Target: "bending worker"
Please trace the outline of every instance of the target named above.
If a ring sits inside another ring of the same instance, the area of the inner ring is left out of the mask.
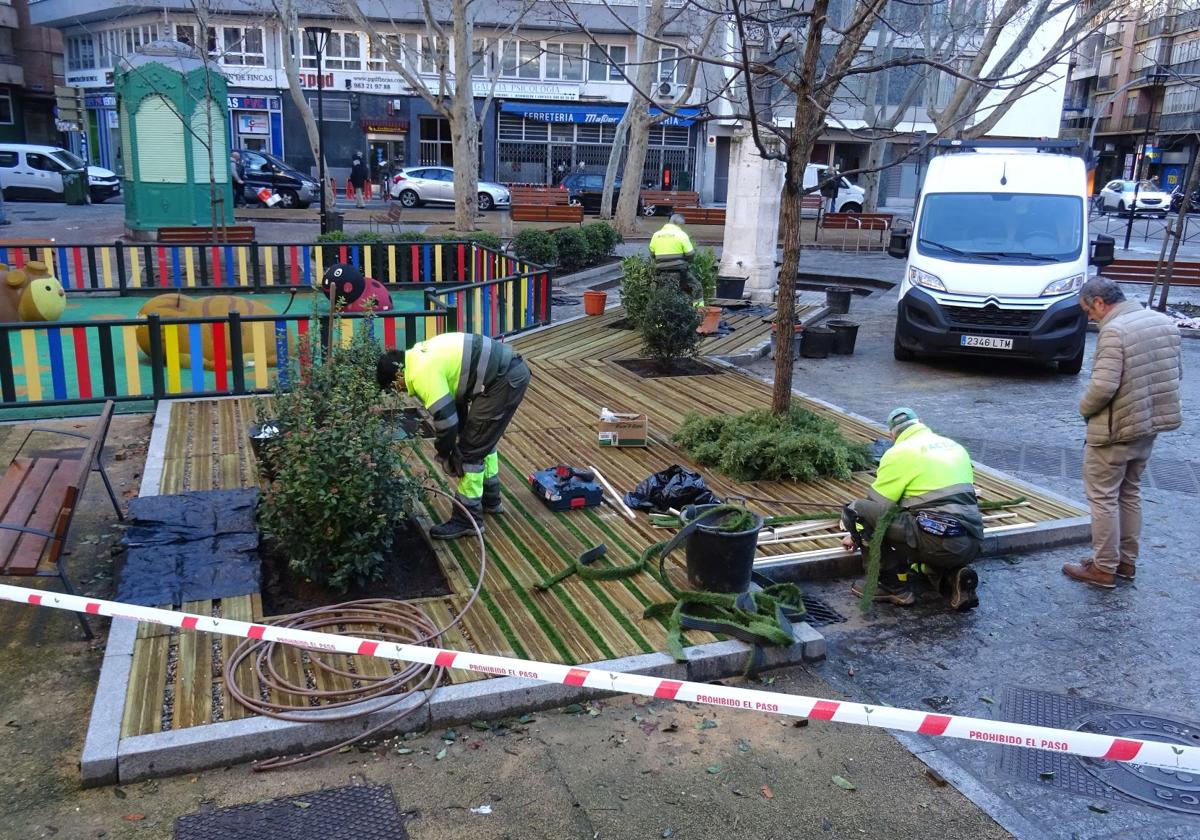
[[[972,462],[965,448],[949,438],[939,436],[921,422],[912,408],[898,408],[888,416],[888,430],[894,444],[881,458],[868,498],[855,500],[845,507],[841,525],[851,534],[842,541],[846,551],[857,547],[866,559],[866,549],[875,525],[895,506],[899,512],[886,528],[881,556],[880,579],[874,599],[908,607],[916,601],[908,579],[909,569],[926,574],[934,588],[946,597],[953,609],[964,610],[977,607],[977,574],[968,566],[981,553],[984,530],[974,486]],[[858,597],[863,593],[861,582],[851,589]]]
[[[683,228],[684,220],[683,216],[676,213],[671,216],[668,222],[652,235],[649,245],[649,249],[654,259],[656,274],[660,277],[665,274],[675,274],[680,290],[696,301],[698,305],[703,305],[703,290],[691,275],[690,266],[695,256],[695,249],[689,236]]]
[[[470,515],[455,505],[450,519],[430,529],[430,536],[437,539],[454,539],[474,533],[475,523],[482,529],[482,513],[497,514],[502,512],[501,487],[496,447],[522,401],[531,376],[528,366],[511,346],[480,335],[464,333],[445,333],[418,344],[406,352],[386,351],[377,363],[377,380],[381,390],[390,388],[416,395],[431,414],[436,435],[435,447],[439,464],[449,476],[458,478],[457,498]]]

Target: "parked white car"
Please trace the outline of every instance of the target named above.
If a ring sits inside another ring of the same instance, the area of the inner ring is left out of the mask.
[[[90,200],[94,203],[99,203],[121,192],[120,181],[115,173],[103,168],[88,165],[71,151],[59,147],[25,144],[0,143],[0,186],[5,200],[24,199],[62,202],[64,198],[62,172],[87,168]]]
[[[846,177],[840,177],[838,194],[834,202],[834,212],[861,213],[864,205],[865,190],[851,182]],[[806,168],[804,178],[804,188],[808,190],[816,186],[826,177],[826,172],[830,168],[826,165],[809,163]],[[815,210],[804,210],[803,215],[817,215]]]
[[[1122,215],[1127,213],[1133,208],[1135,188],[1137,193],[1135,214],[1157,214],[1164,217],[1170,208],[1171,196],[1151,181],[1143,180],[1139,182],[1119,179],[1108,182],[1100,191],[1100,207],[1103,212],[1114,211]]]
[[[427,203],[453,204],[455,200],[454,189],[454,171],[451,167],[433,166],[403,168],[393,176],[390,190],[391,198],[399,201],[404,207],[411,208]],[[477,185],[478,193],[478,210],[485,211],[498,207],[508,207],[512,201],[509,190],[502,185],[481,180]]]

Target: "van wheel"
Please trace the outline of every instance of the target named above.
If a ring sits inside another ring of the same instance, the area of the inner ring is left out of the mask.
[[[902,346],[898,332],[894,336],[894,360],[907,362],[915,360],[916,354],[912,351]]]
[[[862,212],[862,206],[856,202],[851,202],[842,206],[839,212],[848,213],[853,213],[857,214]]]
[[[1059,373],[1067,375],[1076,375],[1080,373],[1083,365],[1085,347],[1082,342],[1077,355],[1067,360],[1057,361],[1057,369]]]

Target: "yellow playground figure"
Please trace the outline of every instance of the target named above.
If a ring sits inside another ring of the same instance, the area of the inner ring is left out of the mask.
[[[154,313],[164,319],[197,318],[227,318],[232,311],[244,316],[255,315],[277,315],[275,311],[268,306],[248,298],[231,295],[217,295],[194,298],[178,293],[171,293],[154,296],[139,310],[138,317],[143,318]],[[214,341],[212,324],[203,324],[201,328],[201,353],[204,369],[214,370]],[[190,367],[192,351],[188,325],[179,325],[175,332],[178,341],[181,367]],[[273,324],[266,324],[270,334],[266,343],[267,365],[273,366],[277,364],[276,347]],[[143,353],[150,356],[150,334],[148,326],[139,326],[136,330],[136,340]],[[244,323],[241,328],[243,352],[248,356],[253,345],[253,323]],[[228,365],[231,357],[229,329],[224,336],[224,356]]]
[[[0,264],[0,322],[23,321],[27,322],[56,321],[62,316],[66,306],[65,292],[60,282],[43,262],[31,261],[22,269],[12,269]]]

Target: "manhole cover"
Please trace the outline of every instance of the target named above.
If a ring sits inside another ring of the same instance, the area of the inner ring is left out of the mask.
[[[397,808],[390,788],[385,786],[353,786],[320,791],[263,802],[198,812],[177,818],[175,826],[174,840],[265,840],[269,838],[286,838],[290,840],[407,840],[403,817]]]
[[[1142,803],[1191,814],[1200,814],[1200,777],[1124,763],[1092,760],[1040,750],[1004,746],[1001,751],[1000,767],[1007,775],[1039,785],[1056,788],[1084,796],[1126,802],[1131,798]],[[1193,745],[1200,743],[1200,727],[1156,714],[1130,710],[1111,704],[1031,689],[1009,687],[1003,694],[998,719],[1019,723],[1101,733],[1115,736],[1158,740]]]
[[[1146,767],[1130,763],[1081,759],[1084,769],[1117,790],[1143,802],[1172,810],[1200,815],[1200,775],[1160,768]],[[1158,715],[1120,711],[1096,711],[1076,722],[1075,729],[1118,737],[1153,740],[1193,747],[1200,746],[1200,727]]]
[[[845,622],[846,618],[821,598],[808,594],[802,594],[802,600],[805,607],[805,614],[802,619],[813,626],[823,626]]]

